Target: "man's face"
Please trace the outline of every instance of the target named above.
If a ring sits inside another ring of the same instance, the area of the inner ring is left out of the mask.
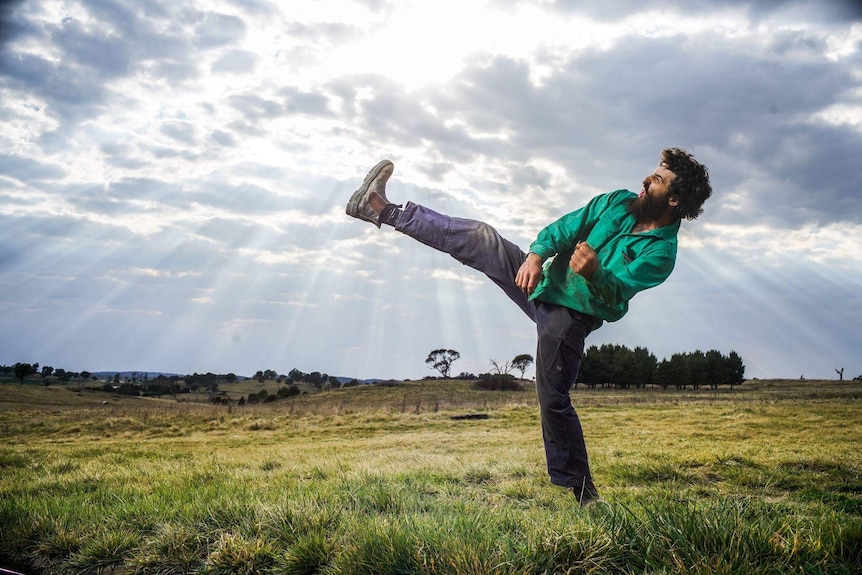
[[[665,164],[660,164],[653,173],[645,178],[642,183],[643,187],[639,197],[661,198],[668,196],[669,189],[672,182],[676,176]]]
[[[666,165],[662,164],[657,167],[655,171],[644,179],[641,192],[631,205],[629,211],[637,215],[638,221],[656,220],[663,215],[671,202],[670,186],[676,176]]]

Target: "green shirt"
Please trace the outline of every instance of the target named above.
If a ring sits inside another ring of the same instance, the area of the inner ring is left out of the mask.
[[[673,271],[677,250],[677,238],[680,222],[646,232],[634,233],[635,216],[627,212],[627,205],[638,196],[629,190],[619,190],[593,198],[586,206],[559,219],[542,230],[528,250],[544,260],[554,256],[553,260],[545,263],[544,276],[530,298],[567,307],[597,318],[596,328],[604,321],[617,321],[628,311],[628,302],[638,292],[661,284]],[[586,241],[597,253],[598,267],[589,281],[569,269],[569,261],[579,241]]]

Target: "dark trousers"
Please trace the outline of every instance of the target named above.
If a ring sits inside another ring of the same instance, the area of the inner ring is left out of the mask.
[[[537,325],[536,384],[548,472],[552,483],[565,487],[581,486],[585,480],[591,480],[586,447],[580,422],[568,393],[578,373],[583,355],[585,338],[591,330],[594,318],[565,307],[533,300],[515,285],[514,279],[526,255],[519,247],[502,237],[494,228],[483,222],[447,216],[408,201],[396,225],[397,230],[425,244],[450,255],[463,264],[482,272],[503,290]]]

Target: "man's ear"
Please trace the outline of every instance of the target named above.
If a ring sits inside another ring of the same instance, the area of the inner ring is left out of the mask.
[[[679,199],[677,195],[673,195],[669,198],[668,202],[669,206],[674,207],[678,207],[680,203]]]

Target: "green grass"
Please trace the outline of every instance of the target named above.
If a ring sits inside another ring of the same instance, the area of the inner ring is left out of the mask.
[[[735,573],[858,573],[862,558],[862,385],[857,382],[749,382],[735,391],[577,390],[572,394],[587,436],[596,482],[609,504],[580,509],[570,494],[547,483],[534,392],[475,392],[464,382],[437,382],[355,388],[304,396],[288,402],[233,408],[140,398],[123,398],[59,387],[0,385],[0,566],[32,573],[319,573],[324,574],[467,573],[726,574]],[[452,415],[486,412],[488,419],[455,421]]]

